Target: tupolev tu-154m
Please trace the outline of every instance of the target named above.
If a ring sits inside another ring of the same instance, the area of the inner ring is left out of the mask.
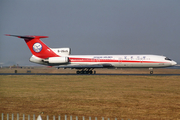
[[[6,34],[6,36],[12,36],[24,39],[32,54],[31,59],[30,57],[30,62],[50,66],[57,66],[57,68],[68,68],[77,69],[76,73],[79,74],[96,74],[95,68],[149,68],[150,72],[150,74],[153,74],[153,68],[157,68],[173,66],[177,64],[177,63],[169,58],[164,56],[154,55],[70,55],[72,49],[68,48],[51,48],[49,47],[40,40],[40,38],[48,38],[48,36],[23,36]]]

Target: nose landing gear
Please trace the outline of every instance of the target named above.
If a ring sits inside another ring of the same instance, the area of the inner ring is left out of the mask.
[[[153,74],[153,68],[149,68],[150,72],[150,74]]]

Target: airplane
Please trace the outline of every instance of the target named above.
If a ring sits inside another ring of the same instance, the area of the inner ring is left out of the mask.
[[[150,74],[153,74],[153,68],[157,68],[173,66],[177,64],[176,62],[167,57],[158,55],[70,55],[71,53],[71,49],[69,48],[51,48],[49,47],[40,40],[40,38],[48,38],[48,36],[23,36],[6,34],[4,35],[8,36],[12,36],[24,39],[32,54],[31,59],[30,57],[30,62],[50,66],[57,66],[58,69],[61,68],[67,69],[65,68],[77,69],[76,74],[96,74],[95,68],[149,68],[150,72]]]

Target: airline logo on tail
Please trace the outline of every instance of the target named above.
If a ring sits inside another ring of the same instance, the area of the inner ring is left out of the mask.
[[[42,48],[42,45],[39,43],[35,43],[33,46],[33,50],[37,53],[41,52]]]

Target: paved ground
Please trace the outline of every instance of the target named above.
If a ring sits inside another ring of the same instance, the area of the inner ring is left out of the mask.
[[[133,75],[138,76],[179,76],[180,74],[112,74],[114,73],[110,74],[80,74],[66,73],[0,73],[0,75],[126,75],[135,76]]]

